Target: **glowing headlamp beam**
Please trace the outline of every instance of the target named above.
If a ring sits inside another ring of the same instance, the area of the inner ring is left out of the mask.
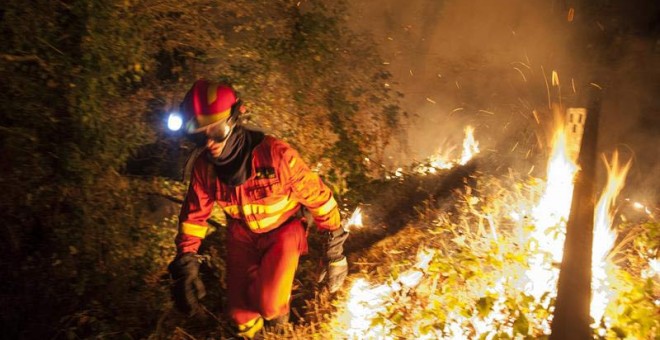
[[[181,128],[183,124],[183,120],[180,114],[175,112],[169,114],[167,122],[167,126],[169,130],[173,131],[177,131]]]

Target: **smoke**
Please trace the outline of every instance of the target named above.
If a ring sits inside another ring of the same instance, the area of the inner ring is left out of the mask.
[[[602,97],[600,151],[610,153],[616,148],[635,156],[628,182],[643,184],[635,187],[658,188],[657,180],[648,174],[658,174],[658,144],[660,76],[659,2],[617,0],[592,4],[587,1],[571,5],[571,1],[521,0],[383,0],[376,2],[363,0],[351,2],[350,26],[360,32],[370,34],[377,45],[385,66],[394,75],[394,87],[405,95],[401,106],[413,116],[407,123],[408,151],[391,150],[392,163],[405,162],[430,156],[444,146],[460,145],[465,124],[475,125],[477,138],[485,150],[499,156],[527,162],[545,158],[547,132],[553,128],[551,103],[573,106],[585,105],[586,88],[599,86]],[[553,72],[557,83],[553,87]]]

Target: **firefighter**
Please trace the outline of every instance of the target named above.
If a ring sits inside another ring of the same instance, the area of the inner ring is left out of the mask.
[[[291,292],[299,257],[307,252],[306,231],[300,213],[303,206],[310,212],[319,231],[325,233],[324,271],[329,291],[334,292],[340,288],[348,272],[346,258],[343,254],[343,244],[348,234],[341,225],[338,207],[331,191],[288,144],[276,138],[240,125],[239,118],[243,105],[231,86],[201,79],[197,81],[187,93],[180,107],[187,134],[205,149],[193,162],[190,183],[179,217],[179,230],[175,239],[177,255],[168,268],[174,280],[173,297],[177,309],[189,315],[195,314],[201,307],[199,301],[204,295],[204,286],[198,275],[200,263],[197,252],[207,232],[207,221],[216,202],[227,216],[226,257],[226,274],[229,316],[235,324],[237,335],[246,338],[253,338],[264,325],[278,326],[288,321]]]

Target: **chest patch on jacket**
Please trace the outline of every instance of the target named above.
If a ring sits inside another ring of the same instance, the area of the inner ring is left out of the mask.
[[[276,170],[272,167],[258,167],[260,168],[256,168],[256,172],[255,179],[272,179],[276,178],[275,171]]]

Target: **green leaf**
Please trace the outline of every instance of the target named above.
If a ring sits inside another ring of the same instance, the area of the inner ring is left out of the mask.
[[[616,327],[612,327],[611,330],[612,331],[615,333],[617,338],[621,339],[625,339],[627,335],[627,334],[622,328],[618,327],[614,326]]]
[[[493,297],[483,297],[478,300],[476,305],[478,313],[478,316],[483,319],[483,318],[487,317],[490,313],[493,307],[495,300]]]
[[[529,331],[529,322],[525,315],[521,312],[519,312],[519,314],[518,318],[514,321],[513,326],[514,334],[518,334],[527,335]]]

